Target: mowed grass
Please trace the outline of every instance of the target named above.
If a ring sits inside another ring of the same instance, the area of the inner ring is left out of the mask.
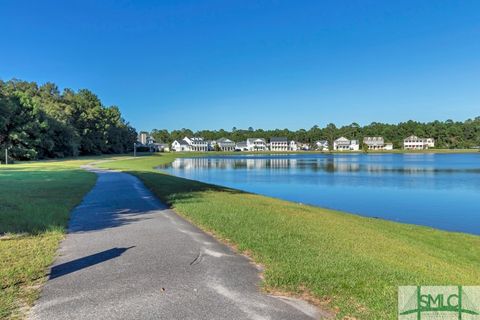
[[[85,158],[80,160],[35,162],[0,166],[0,318],[12,319],[23,318],[38,295],[40,285],[45,281],[45,277],[48,267],[53,261],[59,242],[63,237],[71,209],[80,202],[82,198],[92,187],[96,180],[95,174],[87,172],[79,168],[80,165],[91,161],[96,158]]]
[[[159,198],[168,203],[180,214],[206,230],[236,246],[239,251],[248,253],[256,262],[265,266],[264,290],[272,292],[289,292],[295,295],[315,297],[321,306],[336,313],[337,318],[352,316],[358,319],[397,319],[397,286],[405,285],[480,285],[480,237],[466,234],[446,232],[425,227],[403,224],[365,217],[289,202],[201,183],[160,173],[154,167],[171,161],[182,154],[166,154],[162,156],[156,156],[100,164],[100,166],[128,171],[138,176]]]

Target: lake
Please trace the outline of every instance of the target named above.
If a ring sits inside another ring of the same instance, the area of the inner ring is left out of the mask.
[[[179,158],[167,167],[160,169],[174,175],[301,203],[350,212],[365,216],[381,218],[400,222],[424,225],[446,230],[480,234],[480,154],[348,154],[243,155]]]

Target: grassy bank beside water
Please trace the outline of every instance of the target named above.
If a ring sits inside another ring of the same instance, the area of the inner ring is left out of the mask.
[[[127,171],[137,176],[161,199],[169,204],[180,214],[219,238],[232,244],[241,252],[248,253],[256,262],[265,266],[264,290],[272,292],[288,292],[295,295],[313,297],[324,308],[334,311],[339,319],[349,315],[359,319],[396,319],[397,301],[397,286],[402,285],[480,285],[480,237],[471,235],[441,231],[426,227],[403,224],[365,217],[294,203],[197,182],[164,174],[154,169],[157,165],[169,163],[183,154],[165,154],[155,156],[104,163],[99,166]]]

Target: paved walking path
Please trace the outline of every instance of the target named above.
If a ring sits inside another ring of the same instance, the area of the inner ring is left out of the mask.
[[[31,319],[202,319],[208,320],[221,319],[293,319],[297,320],[319,318],[317,311],[306,303],[300,301],[271,297],[260,292],[257,287],[259,280],[258,270],[244,257],[235,253],[178,216],[158,201],[136,177],[125,173],[96,170],[98,181],[93,189],[73,212],[68,235],[61,245],[57,259],[51,270],[50,277],[30,315]]]

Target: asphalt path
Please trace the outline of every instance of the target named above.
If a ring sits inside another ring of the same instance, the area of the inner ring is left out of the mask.
[[[138,178],[126,173],[98,170],[94,170],[98,176],[97,184],[85,197],[81,204],[73,210],[67,237],[61,244],[58,255],[39,299],[30,313],[30,319],[203,319],[252,319],[257,320],[270,319],[274,320],[287,319],[318,319],[321,315],[317,309],[300,300],[270,296],[262,293],[258,286],[260,281],[258,268],[245,257],[236,253],[183,219],[159,201],[143,184]]]

